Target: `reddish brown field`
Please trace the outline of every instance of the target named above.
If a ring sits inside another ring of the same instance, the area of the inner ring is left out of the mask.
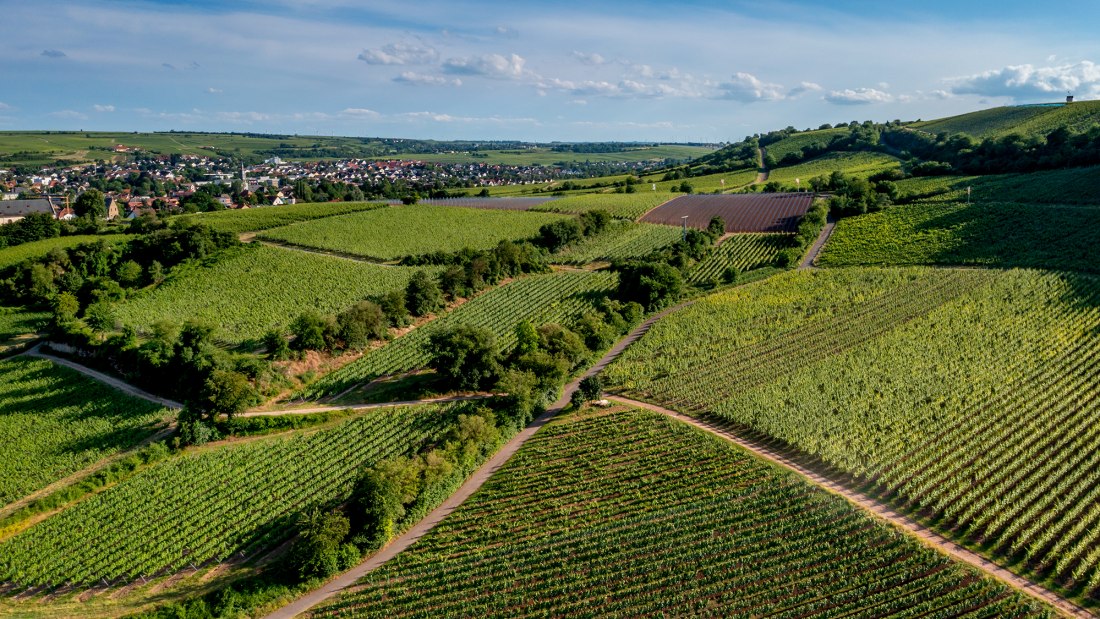
[[[687,224],[690,228],[705,229],[713,216],[721,216],[725,223],[725,231],[729,233],[760,232],[795,232],[801,219],[810,208],[813,197],[813,193],[777,193],[773,194],[710,194],[688,195],[674,199],[654,209],[642,217],[640,221],[655,224],[681,225],[681,217],[688,215]]]

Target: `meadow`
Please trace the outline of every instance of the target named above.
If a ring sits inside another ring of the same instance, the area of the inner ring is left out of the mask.
[[[390,267],[282,248],[251,244],[217,257],[211,264],[192,264],[176,269],[164,283],[114,306],[115,317],[120,324],[145,332],[159,320],[180,324],[193,318],[219,327],[218,337],[234,344],[258,339],[269,329],[288,326],[302,312],[336,313],[367,297],[404,288],[417,269],[408,267]]]
[[[1100,492],[1099,444],[1095,356],[1100,349],[1100,282],[1094,276],[1022,270],[843,269],[788,273],[742,288],[714,295],[661,321],[604,375],[612,390],[727,423],[743,432],[761,436],[809,456],[904,509],[927,519],[940,531],[982,548],[999,562],[1040,580],[1050,579],[1071,592],[1094,596],[1100,585],[1100,511],[1093,509]]]
[[[4,446],[4,457],[0,462],[0,507],[82,469],[105,457],[133,447],[162,427],[170,412],[159,406],[127,396],[98,382],[46,360],[18,357],[0,360],[0,443]]]
[[[310,617],[535,616],[574,617],[609,616],[766,616],[773,617],[906,616],[949,617],[971,612],[981,616],[1053,617],[1051,612],[900,534],[845,502],[716,438],[655,413],[630,410],[574,415],[545,427],[474,496],[414,546],[363,578],[361,587],[311,611]]]
[[[384,261],[433,252],[454,252],[465,248],[490,249],[503,240],[516,241],[534,237],[542,225],[566,218],[558,214],[500,210],[473,209],[430,205],[399,206],[305,222],[266,231],[260,236],[265,240],[343,253]]]

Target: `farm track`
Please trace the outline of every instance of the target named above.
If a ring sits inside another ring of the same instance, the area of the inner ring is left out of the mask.
[[[566,385],[560,398],[545,412],[509,441],[467,479],[458,490],[424,518],[403,534],[393,540],[382,549],[357,566],[335,578],[311,593],[265,616],[265,619],[291,619],[341,592],[355,588],[355,583],[366,574],[380,567],[428,533],[459,507],[495,473],[541,428],[570,403],[570,397],[582,379],[599,373],[631,344],[645,334],[654,323],[665,316],[692,303],[688,301],[667,309],[649,318],[621,339],[595,364],[580,377]]]
[[[836,219],[831,214],[818,237],[807,252],[803,259],[799,265],[798,269],[817,269],[816,262],[818,256],[834,230],[836,225]]]
[[[33,357],[42,358],[71,369],[105,384],[134,397],[142,399],[173,409],[182,409],[183,405],[178,402],[151,394],[121,380],[66,359],[45,353],[40,350],[41,345],[37,345],[26,352],[21,354]]]
[[[498,394],[483,394],[481,395],[455,396],[390,402],[337,406],[324,406],[279,410],[246,412],[236,415],[237,418],[264,417],[292,415],[301,415],[328,412],[336,412],[348,410],[354,411],[431,404],[437,404],[487,399],[498,397]]]
[[[830,492],[841,496],[858,507],[891,524],[955,560],[968,564],[997,579],[1016,590],[1027,594],[1053,607],[1065,615],[1075,617],[1096,617],[1092,613],[1047,589],[998,565],[950,540],[938,533],[887,506],[857,491],[817,473],[764,443],[740,436],[727,428],[656,405],[609,394],[608,399],[616,402],[660,413],[730,441],[759,457],[797,473],[812,483]]]
[[[758,152],[759,170],[754,184],[762,184],[766,183],[770,175],[770,171],[765,166],[764,160],[767,155],[766,147],[759,147]]]
[[[284,250],[302,252],[336,258],[355,262],[366,263],[378,266],[392,267],[392,264],[387,264],[379,260],[349,253],[307,247],[286,242],[278,242],[266,239],[257,239],[260,243],[267,246]]]

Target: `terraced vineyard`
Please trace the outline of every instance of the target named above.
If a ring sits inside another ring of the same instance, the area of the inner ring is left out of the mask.
[[[367,211],[385,207],[384,203],[346,202],[337,203],[310,203],[252,208],[241,210],[229,210],[187,215],[175,219],[176,222],[201,223],[212,227],[217,230],[238,233],[270,229],[295,223],[345,214]]]
[[[1094,596],[1100,589],[1100,463],[1096,357],[1100,352],[1100,281],[1091,276],[1023,271],[893,269],[846,269],[837,271],[789,273],[749,287],[715,295],[659,323],[607,371],[612,389],[691,413],[719,417],[745,431],[769,437],[871,484],[878,494],[909,510],[928,516],[942,532],[983,545],[998,561],[1040,579],[1050,578],[1071,591]]]
[[[530,209],[537,211],[577,214],[594,210],[604,210],[609,212],[613,217],[632,220],[636,219],[649,210],[673,198],[666,192],[649,190],[649,185],[642,184],[636,193],[628,194],[605,193],[576,195],[558,199]]]
[[[524,319],[536,325],[548,322],[566,322],[591,305],[585,295],[595,292],[606,292],[614,287],[617,276],[609,273],[564,272],[526,277],[483,293],[433,322],[430,327],[416,329],[381,348],[370,351],[355,361],[321,379],[297,395],[307,399],[335,396],[358,384],[378,377],[425,367],[429,357],[423,347],[433,329],[463,324],[486,328],[492,331],[501,350],[511,348],[516,342],[515,325]]]
[[[0,459],[0,507],[113,454],[131,448],[165,425],[161,423],[170,412],[152,403],[130,397],[47,360],[17,357],[0,361],[0,442],[4,447],[4,458]]]
[[[311,612],[311,617],[534,616],[683,616],[856,617],[1053,616],[1051,612],[950,561],[867,516],[854,507],[711,436],[652,412],[628,410],[556,421],[542,430],[478,493],[414,546],[364,578],[361,588]]]
[[[0,272],[27,260],[43,257],[52,249],[65,249],[85,243],[101,241],[114,244],[127,242],[133,238],[126,235],[116,234],[118,235],[83,235],[59,237],[31,242],[0,249]]]
[[[727,269],[731,267],[743,272],[773,264],[780,250],[790,246],[790,236],[785,234],[735,234],[723,241],[712,254],[693,267],[686,279],[691,283],[699,283],[721,278]]]
[[[791,166],[776,168],[770,171],[769,182],[776,181],[793,188],[796,184],[794,180],[799,179],[804,189],[808,180],[814,177],[828,175],[835,171],[840,171],[852,176],[867,177],[879,172],[900,166],[896,158],[879,153],[861,152],[830,153],[818,158]]]
[[[379,460],[407,453],[430,441],[436,441],[448,431],[458,413],[470,404],[381,409],[321,431],[196,451],[161,462],[0,544],[0,579],[24,586],[113,582],[119,584],[234,557],[242,558],[285,541],[295,515],[315,505],[328,505],[347,497],[361,470]]]
[[[1001,203],[964,204],[966,203],[916,204],[889,208],[880,212],[841,220],[817,262],[822,266],[930,264],[1049,268],[1095,272],[1100,271],[1100,209],[1089,207],[1066,207]]]
[[[490,249],[503,240],[517,241],[535,236],[541,226],[566,217],[558,214],[421,205],[397,206],[291,225],[264,232],[262,238],[273,241],[355,255],[378,260],[390,260],[437,251],[452,252],[466,248]]]
[[[119,304],[115,311],[121,324],[145,330],[157,321],[168,320],[181,323],[189,319],[199,319],[220,327],[219,336],[233,343],[259,338],[270,328],[285,326],[306,310],[333,314],[368,296],[404,288],[417,269],[405,267],[388,267],[287,249],[256,245],[252,245],[220,258],[213,266],[192,265],[176,272],[165,283],[153,290]]]
[[[675,227],[647,224],[639,224],[620,220],[610,224],[609,229],[594,237],[590,237],[553,255],[551,259],[554,263],[576,265],[582,265],[601,260],[607,261],[640,257],[672,244],[681,238],[682,232]]]

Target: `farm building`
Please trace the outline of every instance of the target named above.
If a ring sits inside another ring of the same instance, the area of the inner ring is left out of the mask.
[[[48,199],[26,199],[18,200],[10,200],[0,201],[0,224],[3,224],[18,221],[33,213],[46,213],[54,216],[53,207]]]

